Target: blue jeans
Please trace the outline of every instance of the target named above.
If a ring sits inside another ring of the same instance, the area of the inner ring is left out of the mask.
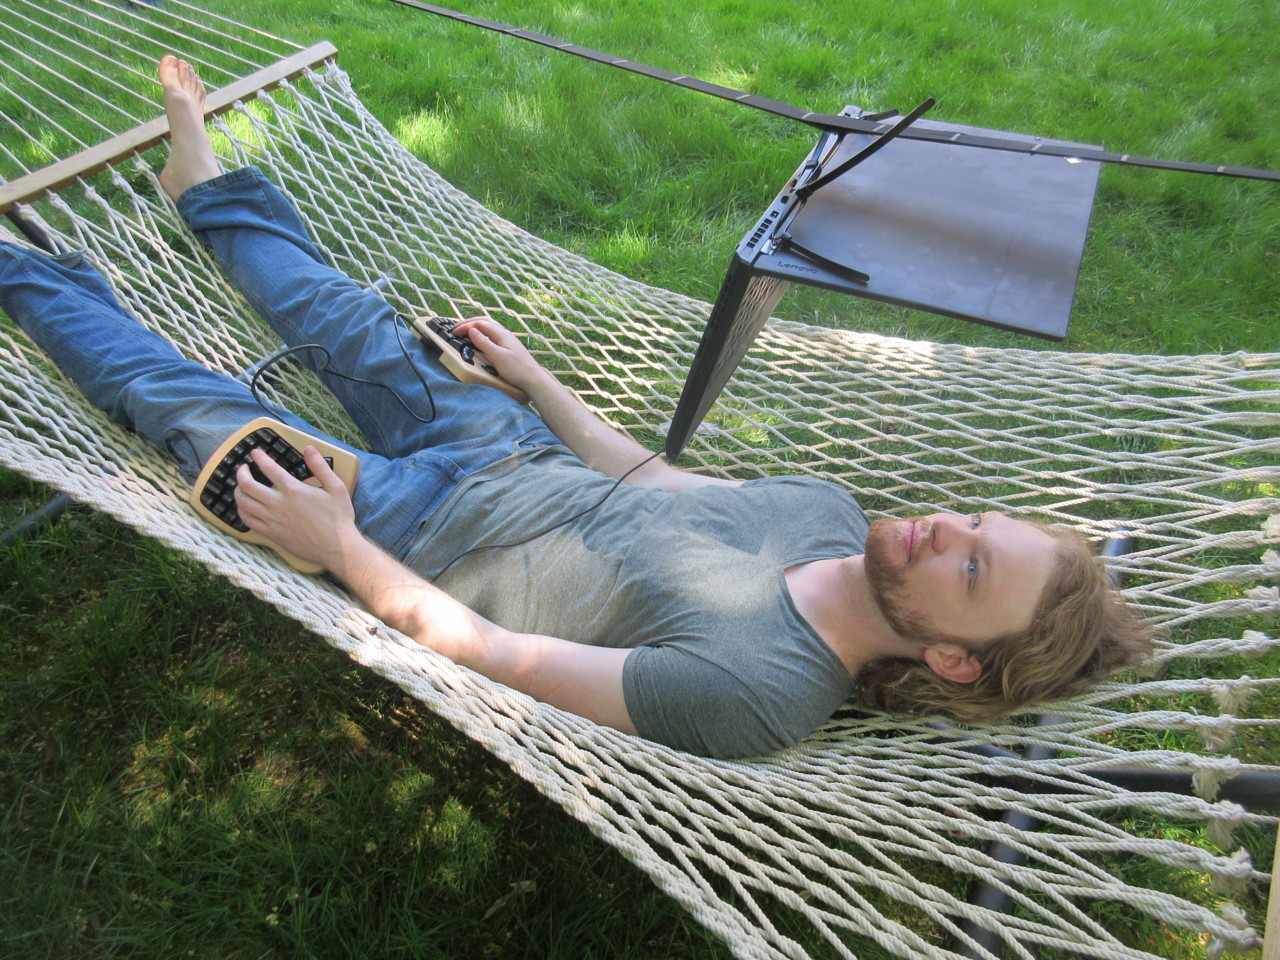
[[[325,359],[314,349],[296,356],[317,372],[367,438],[371,451],[354,450],[362,464],[353,498],[357,522],[367,537],[400,558],[420,526],[462,478],[525,448],[560,442],[534,413],[497,390],[457,382],[428,349],[399,324],[394,309],[376,293],[356,283],[324,263],[292,205],[256,168],[248,167],[202,183],[183,193],[177,206],[196,236],[211,249],[227,276],[286,344],[319,343],[329,351],[331,368],[374,383],[355,383],[319,371]],[[110,419],[135,431],[169,453],[190,481],[223,439],[263,412],[245,385],[186,358],[161,337],[140,325],[122,308],[101,276],[76,253],[52,257],[0,242],[0,305]],[[278,418],[312,434],[323,435],[290,412],[277,411]],[[428,383],[435,407],[435,417],[423,424],[407,411],[429,418],[431,408],[417,373]]]

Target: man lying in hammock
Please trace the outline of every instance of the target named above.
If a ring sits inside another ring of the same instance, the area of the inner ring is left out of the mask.
[[[464,666],[584,717],[692,752],[718,756],[754,755],[792,745],[853,696],[860,706],[905,714],[939,713],[966,722],[1003,716],[1032,702],[1069,695],[1145,654],[1151,632],[1107,587],[1100,564],[1083,541],[995,513],[868,521],[843,489],[815,478],[779,477],[740,482],[695,475],[668,466],[590,413],[499,323],[481,318],[458,326],[505,380],[527,392],[539,415],[495,389],[454,381],[431,352],[401,330],[392,306],[325,264],[288,201],[253,167],[224,174],[204,130],[204,88],[189,65],[168,56],[159,64],[173,147],[160,183],[232,281],[287,344],[319,343],[329,351],[328,372],[318,350],[302,353],[369,440],[354,490],[347,490],[313,447],[305,459],[322,486],[301,484],[261,452],[254,459],[273,487],[240,470],[235,501],[243,521],[296,555],[324,566],[385,622]],[[108,415],[167,450],[190,479],[224,440],[262,412],[244,385],[187,359],[124,312],[100,276],[76,254],[51,257],[5,242],[0,245],[0,304]],[[412,412],[426,381],[435,413]],[[284,411],[279,418],[314,435],[316,430]]]

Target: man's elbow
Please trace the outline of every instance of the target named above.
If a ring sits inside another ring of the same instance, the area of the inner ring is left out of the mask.
[[[509,642],[510,633],[460,605],[456,608],[447,610],[415,610],[409,617],[409,627],[406,631],[416,642],[445,656],[457,663],[491,676],[490,672],[495,651]]]

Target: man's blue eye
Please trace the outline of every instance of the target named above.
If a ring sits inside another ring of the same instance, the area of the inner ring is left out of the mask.
[[[982,518],[980,514],[971,516],[971,527],[975,529],[981,526]]]
[[[968,564],[967,570],[970,577],[976,576],[978,569],[978,564],[974,561],[970,561]]]

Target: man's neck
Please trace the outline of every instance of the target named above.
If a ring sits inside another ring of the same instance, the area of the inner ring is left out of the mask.
[[[865,575],[862,555],[819,560],[789,568],[786,572],[788,589],[799,612],[840,659],[851,675],[856,675],[868,662],[888,656],[911,656],[919,652],[891,628],[880,611]]]

